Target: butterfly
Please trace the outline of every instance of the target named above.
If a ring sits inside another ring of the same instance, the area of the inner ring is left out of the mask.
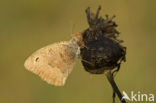
[[[24,65],[27,70],[32,72],[37,75],[41,77],[41,79],[45,81],[49,84],[57,86],[64,86],[66,82],[66,80],[68,76],[71,72],[74,66],[76,58],[78,57],[80,53],[80,49],[79,45],[78,45],[82,38],[81,39],[81,34],[77,33],[73,34],[71,39],[68,41],[63,41],[51,44],[40,49],[35,52],[29,57],[26,60],[24,64]]]

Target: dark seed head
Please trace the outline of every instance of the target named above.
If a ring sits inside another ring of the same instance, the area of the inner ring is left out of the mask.
[[[125,60],[126,49],[120,44],[122,40],[118,40],[117,37],[119,34],[120,33],[116,30],[117,24],[113,21],[112,20],[115,16],[109,18],[109,17],[107,14],[105,19],[101,17],[99,17],[99,12],[101,8],[102,7],[99,7],[96,14],[90,13],[90,8],[87,8],[86,11],[88,21],[89,25],[89,28],[88,28],[82,33],[84,45],[80,50],[81,50],[82,63],[86,71],[91,72],[89,73],[99,74],[103,73],[106,70],[111,70],[116,67],[120,67],[119,66],[123,60]]]

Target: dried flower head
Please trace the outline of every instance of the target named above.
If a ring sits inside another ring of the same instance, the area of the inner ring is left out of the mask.
[[[125,61],[126,50],[127,49],[120,44],[124,41],[117,39],[117,37],[119,34],[120,33],[116,30],[117,24],[113,21],[112,20],[115,16],[109,18],[109,17],[107,14],[105,19],[101,17],[99,17],[99,12],[101,8],[102,7],[99,7],[96,14],[90,12],[90,8],[88,7],[86,10],[87,18],[89,26],[82,34],[83,42],[83,46],[80,45],[80,49],[81,61],[86,71],[87,71],[93,74],[105,74],[113,89],[113,103],[115,103],[115,94],[117,94],[119,98],[122,103],[126,103],[125,99],[122,99],[122,95],[116,84],[114,80],[113,74],[120,69],[120,65],[122,61]],[[117,66],[117,69],[112,72],[113,69],[116,68]]]
[[[112,20],[115,16],[109,18],[109,17],[107,14],[105,19],[101,17],[99,17],[99,12],[101,8],[102,7],[99,7],[96,14],[90,12],[90,8],[87,8],[86,11],[89,27],[82,33],[83,37],[83,41],[85,46],[82,48],[81,46],[81,51],[82,63],[86,71],[91,72],[89,73],[99,74],[104,73],[105,70],[111,70],[115,68],[116,67],[120,67],[121,62],[124,61],[125,61],[126,48],[121,45],[122,40],[117,39],[117,37],[119,34],[120,33],[116,30],[117,24],[113,21]]]

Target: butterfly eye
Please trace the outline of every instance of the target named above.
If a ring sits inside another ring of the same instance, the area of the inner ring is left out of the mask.
[[[39,61],[39,57],[38,56],[35,60],[37,63]]]

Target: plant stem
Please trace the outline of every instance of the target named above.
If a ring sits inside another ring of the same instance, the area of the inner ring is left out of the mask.
[[[110,70],[109,70],[105,72],[105,74],[107,78],[113,89],[118,96],[121,102],[122,103],[126,103],[125,99],[122,99],[123,96],[122,95],[114,80],[113,76]]]

